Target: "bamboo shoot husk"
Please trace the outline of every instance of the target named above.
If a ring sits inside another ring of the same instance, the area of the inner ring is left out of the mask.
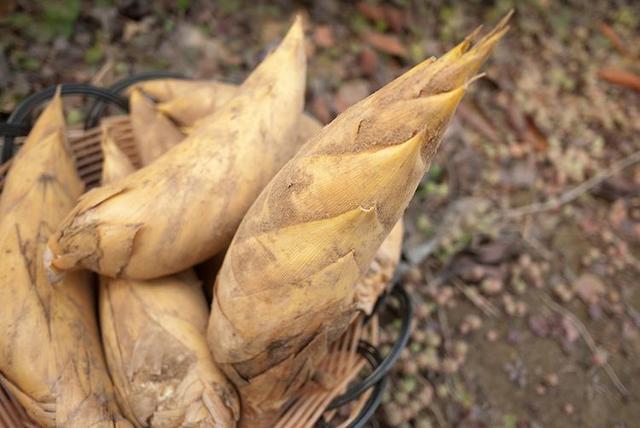
[[[127,176],[135,171],[135,168],[131,161],[127,156],[118,146],[107,128],[103,127],[101,131],[101,147],[103,155],[102,175],[101,180],[103,184],[115,181],[119,179]]]
[[[296,134],[294,138],[296,139],[298,147],[302,147],[302,145],[308,141],[317,133],[321,130],[323,126],[318,120],[308,114],[304,114],[300,116],[298,125],[296,128]]]
[[[225,103],[238,94],[239,87],[235,85],[208,80],[194,81],[188,81],[176,79],[167,79],[155,81],[143,82],[137,87],[143,92],[156,95],[154,97],[165,100],[156,106],[157,113],[163,114],[182,127],[181,131],[188,135],[203,123],[203,119],[209,116],[222,107]],[[318,120],[305,113],[299,120],[296,139],[300,146],[305,142],[316,132],[323,128]]]
[[[438,60],[427,60],[369,97],[351,107],[312,138],[278,173],[265,188],[245,216],[228,250],[216,283],[208,333],[209,345],[218,364],[240,391],[242,410],[241,427],[269,427],[311,376],[317,363],[326,353],[328,344],[341,335],[357,313],[356,282],[366,272],[378,248],[401,216],[434,155],[449,121],[478,69],[507,29],[505,20],[472,48],[468,39]]]
[[[154,102],[146,97],[140,90],[132,90],[130,98],[130,116],[134,137],[137,143],[140,159],[143,165],[149,164],[185,138],[185,136],[175,124],[163,113],[157,110]]]
[[[213,292],[212,290],[215,277],[222,263],[222,262],[226,248],[215,256],[207,260],[196,267],[199,277],[205,281],[205,291],[208,299],[211,300]],[[295,137],[297,146],[301,146],[313,136],[322,129],[321,123],[316,119],[309,115],[303,114],[300,118],[295,131],[296,135]]]
[[[239,417],[239,400],[234,389],[215,365],[206,343],[206,328],[208,309],[201,285],[191,269],[182,273],[149,281],[101,278],[99,301],[103,341],[109,367],[115,385],[118,402],[129,419],[138,427],[178,427],[187,426],[210,427],[234,427]],[[102,182],[109,183],[127,176],[136,169],[108,134],[103,132],[102,145],[104,160]],[[151,147],[159,142],[150,140],[144,143]]]
[[[229,100],[238,93],[239,87],[235,85],[212,81],[200,81],[197,89],[193,88],[193,92],[186,92],[173,98],[168,99],[157,106],[157,110],[182,126],[183,131],[189,134],[202,123],[202,119],[210,115],[219,109]],[[305,142],[316,132],[323,128],[318,120],[305,113],[300,119],[296,138],[300,145]],[[175,90],[170,93],[175,94]]]
[[[158,110],[174,120],[181,125],[187,127],[192,127],[198,121],[219,109],[227,102],[237,94],[239,89],[236,85],[222,83],[213,81],[204,82],[196,89],[190,92],[184,92],[178,96],[169,99],[163,102],[158,105]]]
[[[228,101],[239,93],[239,86],[213,81],[196,81],[192,82],[175,79],[164,80],[144,82],[130,91],[131,120],[135,137],[139,144],[140,156],[144,164],[148,164],[162,153],[185,138],[200,126],[206,123],[205,119],[217,111]],[[295,137],[299,147],[323,127],[319,121],[313,117],[305,113],[300,117]],[[141,93],[147,90],[167,101],[156,104]],[[179,90],[185,90],[182,94],[177,95]],[[166,87],[171,89],[162,91]],[[148,144],[151,140],[155,144]],[[165,149],[160,152],[160,147]]]
[[[299,18],[279,47],[263,61],[241,86],[240,93],[212,116],[211,120],[151,164],[116,182],[93,190],[85,195],[49,241],[50,260],[49,271],[53,279],[59,278],[64,271],[86,268],[107,276],[137,279],[149,279],[181,271],[214,255],[228,245],[242,217],[262,188],[277,171],[298,149],[294,136],[297,122],[302,111],[306,66],[301,23]]]
[[[187,94],[195,97],[195,104],[200,105],[206,104],[220,107],[227,101],[236,94],[236,85],[216,81],[207,79],[193,80],[170,78],[158,79],[140,82],[132,86],[130,91],[137,89],[152,97],[157,102],[161,104],[167,102],[179,99],[183,99]],[[216,103],[217,99],[223,100]],[[200,106],[197,111],[202,111]]]
[[[201,284],[191,269],[182,273],[147,281],[135,280],[102,278],[100,301],[104,346],[120,405],[130,420],[140,427],[179,427],[186,426],[219,427],[234,427],[239,417],[239,406],[237,393],[215,364],[206,343],[206,327],[208,310]]]
[[[73,206],[83,190],[83,185],[77,174],[65,136],[65,123],[59,92],[40,116],[26,142],[15,157],[8,174],[0,201],[0,246],[3,256],[0,261],[0,301],[4,302],[0,316],[0,381],[22,405],[33,420],[45,427],[97,427],[130,426],[119,414],[103,355],[97,325],[91,275],[85,271],[68,275],[59,288],[49,284],[44,267],[43,252],[49,235]]]

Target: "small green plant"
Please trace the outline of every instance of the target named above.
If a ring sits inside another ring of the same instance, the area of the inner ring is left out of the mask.
[[[236,0],[218,0],[217,5],[221,11],[225,14],[231,14],[237,12],[240,8],[242,3]]]
[[[20,12],[13,13],[5,17],[0,17],[0,23],[7,25],[17,31],[35,39],[42,41],[46,41],[58,37],[69,38],[73,33],[75,24],[80,13],[81,4],[79,0],[43,0],[40,4],[40,10],[32,15]]]
[[[93,44],[85,53],[85,61],[89,64],[94,65],[98,63],[103,57],[103,50],[102,45],[98,37]]]
[[[80,0],[46,0],[42,2],[43,11],[42,14],[42,30],[51,38],[61,36],[66,38],[70,37],[73,32],[75,24],[80,12]]]
[[[190,0],[177,0],[176,4],[177,10],[179,13],[183,14],[189,9],[190,5]]]

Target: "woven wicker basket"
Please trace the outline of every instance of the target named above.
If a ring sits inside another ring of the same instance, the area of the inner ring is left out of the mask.
[[[320,382],[310,382],[303,390],[300,395],[286,410],[275,427],[280,428],[323,426],[329,425],[339,427],[364,426],[379,404],[386,381],[385,376],[407,341],[411,309],[408,297],[400,287],[395,287],[394,293],[402,305],[403,329],[391,353],[383,361],[374,348],[379,344],[379,324],[377,315],[357,317],[347,332],[330,347],[330,351],[319,367],[316,379]],[[88,188],[99,185],[102,167],[102,153],[100,144],[101,126],[107,127],[119,146],[137,167],[140,163],[128,115],[112,115],[101,119],[99,125],[85,129],[70,126],[68,137],[79,174]],[[0,427],[37,427],[10,393],[0,386]],[[10,156],[18,150],[24,139],[20,136],[14,140],[6,140],[3,149],[6,161],[0,165],[0,193],[3,187],[5,175],[11,164]],[[370,374],[362,381],[362,371],[371,365]],[[10,126],[18,127],[14,124],[3,124],[5,133]],[[46,101],[48,97],[41,97],[39,103]],[[381,299],[376,306],[380,307],[385,299]],[[48,94],[52,94],[54,89],[48,88]],[[101,110],[94,105],[93,112]],[[7,148],[7,143],[16,146]],[[120,84],[120,90],[127,86]]]

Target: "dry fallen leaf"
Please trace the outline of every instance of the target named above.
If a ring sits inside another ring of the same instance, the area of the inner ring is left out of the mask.
[[[599,78],[608,82],[619,86],[623,86],[634,90],[640,93],[640,76],[628,71],[612,67],[608,67],[600,70],[598,74]]]
[[[373,47],[385,53],[392,55],[403,57],[407,56],[407,50],[400,40],[398,36],[373,32],[369,32],[364,35],[365,41]]]
[[[599,29],[604,36],[607,37],[616,48],[621,54],[627,56],[631,56],[629,51],[620,37],[616,33],[611,26],[603,22],[599,25]]]

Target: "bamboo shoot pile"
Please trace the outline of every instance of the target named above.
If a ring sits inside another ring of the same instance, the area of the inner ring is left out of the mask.
[[[508,16],[474,45],[478,30],[440,58],[426,60],[350,108],[325,127],[303,113],[306,66],[302,20],[298,17],[278,47],[238,86],[218,82],[169,79],[140,83],[130,90],[130,119],[143,168],[136,170],[106,126],[102,136],[102,185],[84,194],[66,139],[62,106],[59,93],[41,115],[9,171],[0,200],[0,301],[10,302],[0,314],[0,381],[22,404],[33,419],[44,426],[81,427],[131,426],[119,412],[137,427],[271,427],[309,384],[330,347],[362,313],[370,314],[378,297],[384,292],[400,259],[403,235],[402,215],[437,151],[443,135],[462,98],[496,44],[508,29]],[[99,275],[99,331],[97,321],[91,270]],[[203,283],[193,267],[208,260]],[[203,288],[213,295],[210,311]]]

